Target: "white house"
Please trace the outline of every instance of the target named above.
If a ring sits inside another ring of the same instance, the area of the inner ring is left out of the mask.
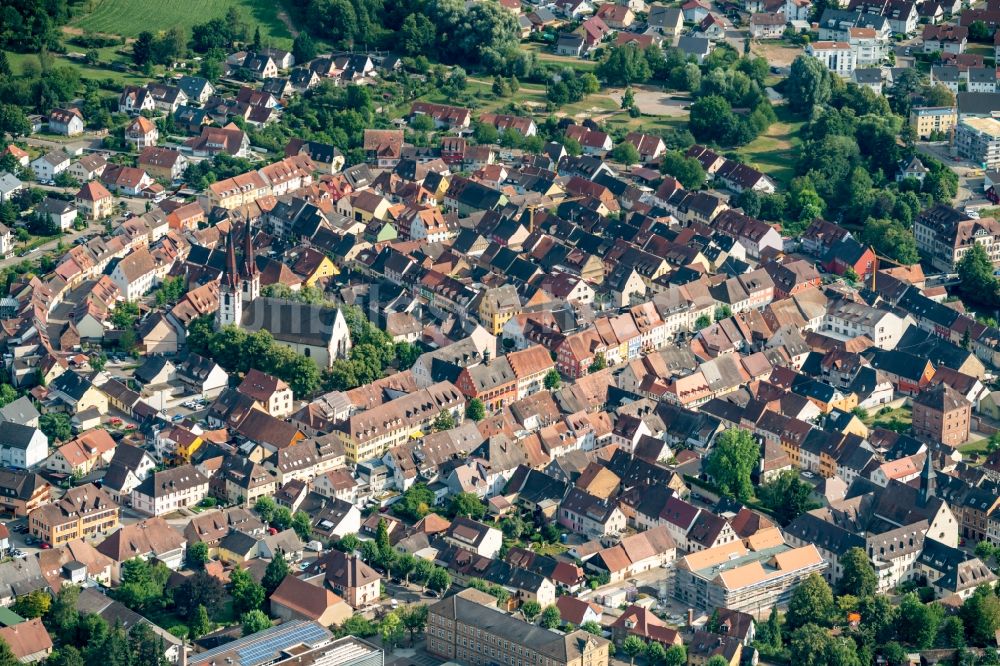
[[[49,115],[49,128],[50,132],[67,136],[72,136],[82,134],[84,130],[84,123],[82,115],[78,109],[74,108],[66,109],[56,108],[51,111]]]
[[[818,41],[807,45],[806,51],[808,55],[816,58],[833,73],[845,78],[849,77],[857,65],[856,55],[850,44],[846,42]]]
[[[149,250],[143,247],[122,258],[115,267],[111,274],[111,278],[119,288],[127,301],[135,301],[146,293],[153,287],[157,272],[156,262]]]
[[[36,179],[42,182],[52,180],[55,176],[69,168],[70,164],[70,159],[69,155],[60,150],[47,153],[31,162],[31,167]]]
[[[0,464],[20,468],[31,468],[43,462],[48,455],[48,438],[40,429],[8,421],[0,422]]]
[[[146,515],[158,516],[184,508],[196,505],[208,496],[209,480],[191,464],[181,466],[150,474],[145,480],[132,490],[132,505],[135,510]]]
[[[12,174],[8,172],[0,172],[0,204],[8,201],[19,192],[23,189],[23,185],[22,181]]]

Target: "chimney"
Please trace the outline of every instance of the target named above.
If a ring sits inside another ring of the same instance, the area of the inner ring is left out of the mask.
[[[694,608],[687,608],[687,627],[689,628],[693,627],[694,613]]]

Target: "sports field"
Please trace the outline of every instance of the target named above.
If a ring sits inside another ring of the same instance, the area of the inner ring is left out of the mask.
[[[293,37],[282,3],[277,0],[258,2],[251,0],[94,0],[86,5],[87,9],[71,22],[70,27],[86,31],[134,37],[144,31],[159,32],[178,26],[184,28],[190,37],[190,30],[193,25],[224,17],[230,6],[236,6],[250,26],[251,33],[259,24],[263,40],[271,39],[272,46],[289,48]]]

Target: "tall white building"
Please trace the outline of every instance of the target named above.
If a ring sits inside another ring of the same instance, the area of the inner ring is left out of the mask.
[[[806,50],[808,55],[816,58],[833,73],[845,78],[849,78],[857,65],[857,54],[848,42],[818,41],[808,45]]]

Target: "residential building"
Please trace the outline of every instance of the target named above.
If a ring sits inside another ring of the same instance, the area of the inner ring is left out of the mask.
[[[131,492],[131,503],[134,510],[146,515],[159,516],[196,505],[207,497],[209,492],[209,479],[190,463],[176,467],[152,473]]]
[[[965,443],[969,438],[971,410],[971,403],[961,394],[946,384],[941,383],[917,395],[913,401],[912,426],[913,433],[918,437],[926,438],[935,443],[941,443],[951,447],[957,447]]]
[[[828,564],[812,544],[795,549],[783,544],[760,550],[748,550],[741,540],[688,555],[678,560],[677,565],[674,595],[684,603],[707,611],[719,607],[740,611],[757,613],[760,609],[787,603],[796,587],[812,573],[822,573]]]
[[[120,508],[104,491],[93,484],[89,483],[69,490],[57,501],[40,507],[31,512],[28,517],[28,525],[32,535],[54,547],[77,539],[90,538],[110,533],[118,528],[120,523]]]
[[[85,219],[95,221],[103,219],[112,215],[114,211],[114,202],[112,194],[99,182],[95,180],[85,183],[77,193],[75,199],[78,210]]]
[[[1000,120],[992,118],[967,118],[958,122],[955,134],[955,148],[960,156],[973,162],[985,169],[994,169],[1000,167]]]
[[[49,131],[56,134],[60,134],[66,136],[75,136],[83,133],[84,129],[84,120],[80,111],[75,108],[64,109],[60,108],[56,108],[49,113],[48,120]]]
[[[40,464],[48,455],[48,438],[40,429],[10,421],[0,422],[0,464],[19,469],[30,469]]]
[[[806,50],[807,54],[817,59],[832,73],[845,78],[849,78],[857,65],[857,55],[848,42],[817,41],[807,45]]]
[[[133,144],[135,149],[141,151],[148,147],[155,146],[158,141],[159,133],[155,124],[150,120],[145,117],[140,115],[135,118],[126,126],[125,133],[125,138],[128,143]]]
[[[608,640],[577,629],[567,634],[552,632],[509,615],[492,606],[488,596],[474,589],[468,589],[438,602],[430,607],[427,628],[427,648],[430,653],[442,659],[470,666],[478,666],[493,663],[515,663],[519,658],[524,663],[546,664],[550,666],[608,666]]]

